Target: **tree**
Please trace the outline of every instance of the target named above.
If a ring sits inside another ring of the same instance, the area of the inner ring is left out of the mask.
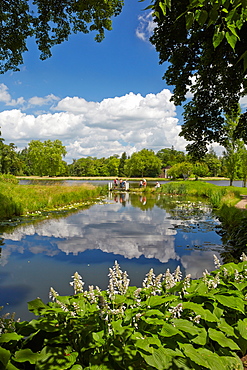
[[[181,162],[183,163],[178,163],[171,167],[168,171],[168,176],[169,176],[176,179],[177,178],[182,177],[185,181],[190,176],[193,170],[193,164],[189,162]]]
[[[186,95],[190,88],[193,95],[192,99],[184,107],[184,122],[180,135],[192,142],[187,145],[187,150],[199,159],[206,153],[208,144],[214,141],[220,143],[224,143],[224,114],[228,114],[232,111],[237,112],[240,97],[246,94],[247,90],[246,68],[247,64],[247,2],[236,0],[219,1],[213,0],[156,0],[151,6],[154,12],[154,19],[156,26],[151,40],[159,54],[161,64],[166,61],[170,63],[164,75],[167,83],[175,86],[172,99],[176,105],[181,105],[186,99]],[[240,121],[245,127],[247,117],[243,114]]]
[[[221,162],[216,153],[213,149],[214,148],[210,147],[208,152],[203,159],[209,170],[209,175],[215,177],[219,175],[221,170]]]
[[[66,155],[66,151],[65,146],[63,146],[61,141],[57,140],[53,141],[49,140],[42,142],[39,140],[33,140],[28,144],[27,157],[30,164],[31,170],[31,174],[39,176],[58,176],[62,172],[64,172],[64,165],[62,157]]]
[[[238,167],[240,167],[241,155],[242,150],[244,145],[242,140],[236,139],[235,135],[235,131],[238,124],[239,115],[233,113],[228,115],[227,114],[224,128],[225,134],[225,139],[223,144],[225,148],[225,150],[223,153],[225,165],[227,170],[227,174],[230,180],[230,186],[232,186],[234,178],[236,178]],[[239,111],[240,113],[240,106]]]
[[[126,162],[126,169],[128,177],[132,176],[141,177],[156,177],[159,173],[160,175],[161,165],[161,161],[155,154],[152,150],[144,149],[141,150],[141,151],[133,153],[131,157]]]
[[[157,157],[161,159],[163,167],[172,166],[177,163],[179,163],[185,161],[185,154],[184,152],[175,150],[173,146],[171,147],[173,148],[165,148],[158,151],[156,155],[157,155]]]
[[[125,176],[125,164],[127,159],[127,155],[126,152],[123,152],[120,159],[118,171],[119,176]]]
[[[243,146],[240,151],[240,159],[241,173],[241,177],[243,181],[243,187],[246,187],[247,179],[247,149]]]
[[[10,145],[2,144],[1,151],[1,172],[5,174],[8,174],[17,175],[21,173],[22,165],[22,163],[16,151],[16,146],[12,143],[8,144]]]
[[[123,5],[123,0],[109,0],[105,1],[91,0],[22,0],[1,0],[0,11],[0,31],[1,35],[0,46],[0,74],[10,70],[19,71],[18,66],[23,63],[23,53],[28,50],[26,43],[28,37],[34,37],[40,51],[40,59],[43,60],[51,56],[51,47],[67,40],[70,34],[80,32],[87,33],[90,31],[96,31],[95,40],[99,42],[103,39],[105,30],[111,30],[112,26],[111,18],[119,14]]]

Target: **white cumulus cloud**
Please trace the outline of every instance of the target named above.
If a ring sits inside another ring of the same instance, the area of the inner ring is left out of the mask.
[[[51,104],[50,112],[36,115],[24,112],[24,108],[20,109],[5,110],[0,113],[1,131],[6,143],[14,142],[19,149],[24,148],[32,140],[51,140],[60,139],[67,148],[68,154],[66,158],[69,162],[75,159],[86,156],[107,157],[114,154],[121,155],[124,151],[129,155],[144,148],[156,151],[173,145],[178,150],[184,150],[186,143],[184,139],[179,137],[180,127],[174,104],[170,101],[171,93],[167,88],[156,94],[148,94],[144,96],[130,92],[123,96],[105,99],[100,102],[88,101],[80,97],[67,97],[59,101],[57,97],[51,94],[43,98],[33,97],[27,103],[41,106]],[[7,102],[11,101],[11,96],[3,85],[0,94],[0,100]]]

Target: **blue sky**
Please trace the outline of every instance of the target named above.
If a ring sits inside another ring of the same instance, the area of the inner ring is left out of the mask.
[[[179,135],[181,120],[181,108],[177,108],[170,102],[171,92],[162,79],[166,65],[159,65],[158,54],[148,41],[149,32],[152,27],[152,19],[144,9],[149,3],[130,0],[126,0],[122,13],[113,20],[113,30],[107,33],[102,43],[94,42],[94,34],[83,34],[71,35],[68,41],[52,49],[52,57],[44,61],[39,61],[39,53],[33,40],[28,41],[29,51],[24,54],[24,62],[20,72],[9,72],[0,76],[0,121],[2,135],[6,143],[14,142],[19,149],[26,147],[31,140],[51,140],[60,139],[67,148],[66,161],[90,155],[98,157],[108,156],[126,151],[129,155],[144,148],[152,149],[156,152],[160,149],[173,146],[178,150],[184,150],[186,143]]]

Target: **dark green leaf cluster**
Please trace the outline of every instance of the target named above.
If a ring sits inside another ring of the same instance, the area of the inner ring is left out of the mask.
[[[83,285],[80,281],[80,275],[76,272],[78,281],[73,283],[77,293],[72,296],[60,296],[52,289],[53,302],[45,304],[39,299],[29,302],[29,310],[40,317],[29,322],[15,323],[15,331],[4,331],[0,337],[0,369],[16,370],[21,369],[69,369],[73,370],[90,369],[158,369],[229,370],[244,369],[240,357],[247,351],[247,320],[246,316],[247,292],[247,257],[243,255],[241,264],[231,263],[221,266],[216,262],[218,269],[210,274],[205,272],[203,278],[191,281],[189,275],[182,279],[178,267],[173,274],[169,270],[164,274],[162,283],[162,274],[156,277],[151,269],[144,280],[142,288],[128,287],[126,276],[115,265],[115,273],[110,269],[111,280],[107,291],[102,291],[98,288],[89,287],[89,291],[83,291]]]
[[[90,31],[96,31],[95,40],[99,42],[103,40],[105,30],[111,30],[112,26],[111,18],[119,14],[123,5],[123,0],[111,0],[102,2],[97,0],[80,0],[76,1],[72,0],[35,0],[31,1],[25,0],[2,0],[0,6],[0,31],[1,35],[0,46],[0,73],[4,73],[9,70],[19,71],[19,65],[23,63],[23,53],[28,50],[26,43],[28,37],[34,37],[40,51],[40,57],[42,60],[51,56],[51,47],[67,40],[70,34],[80,32],[87,33]]]
[[[170,63],[164,76],[167,83],[174,86],[174,95],[172,99],[179,106],[188,97],[187,93],[190,89],[192,99],[184,107],[184,121],[181,134],[186,140],[191,141],[186,148],[199,159],[207,150],[207,144],[213,142],[224,143],[225,135],[223,127],[224,123],[223,115],[238,111],[239,98],[247,93],[246,70],[243,63],[247,42],[247,2],[233,1],[205,1],[179,0],[177,1],[156,1],[153,6],[156,25],[151,41],[159,52],[160,64],[166,61]]]

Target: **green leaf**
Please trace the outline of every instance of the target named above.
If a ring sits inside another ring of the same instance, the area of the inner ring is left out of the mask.
[[[203,26],[208,18],[208,13],[207,11],[202,9],[200,12],[200,14],[197,20],[200,26]]]
[[[191,335],[195,335],[199,334],[199,330],[198,329],[191,321],[183,319],[176,319],[172,320],[174,321],[175,328]]]
[[[230,308],[234,310],[237,310],[245,314],[245,309],[243,300],[237,297],[231,296],[219,295],[215,295],[215,299],[224,306]]]
[[[164,319],[154,318],[146,318],[142,316],[141,319],[145,322],[151,325],[163,325],[164,321]]]
[[[75,365],[73,365],[70,370],[82,370],[83,369],[81,365],[77,364]]]
[[[197,336],[191,339],[192,342],[196,344],[198,344],[202,346],[206,345],[207,341],[207,331],[203,328],[198,328],[199,333],[198,334]]]
[[[44,304],[40,298],[36,298],[35,300],[28,302],[28,307],[29,311],[34,313],[34,314],[39,316],[40,315],[46,312],[46,310],[50,308],[48,305]]]
[[[222,332],[211,328],[209,328],[208,333],[209,337],[216,342],[221,346],[230,348],[232,350],[240,350],[239,346],[231,339],[226,337]]]
[[[6,333],[1,335],[0,338],[0,343],[4,343],[5,341],[5,343],[11,341],[16,341],[24,337],[21,335],[19,335],[15,332],[11,333]]]
[[[243,319],[245,320],[239,320],[237,326],[237,328],[240,334],[243,338],[247,340],[247,319]]]
[[[14,360],[17,362],[27,362],[25,361],[32,363],[30,364],[35,364],[38,359],[39,355],[37,353],[33,353],[32,350],[27,348],[28,349],[23,349],[16,352]]]
[[[194,21],[194,13],[192,12],[187,12],[186,17],[185,15],[186,23],[186,28],[188,31],[191,27]]]
[[[6,366],[9,360],[11,355],[10,351],[7,350],[7,349],[0,347],[0,363],[1,363],[5,366]],[[1,365],[0,368],[2,368]]]
[[[225,365],[224,361],[221,360],[220,356],[213,352],[205,348],[198,348],[197,350],[198,352],[207,363],[210,370],[221,370],[225,368]]]
[[[145,338],[136,340],[135,345],[138,349],[141,349],[147,352],[152,353],[153,353],[154,346],[155,346],[159,347],[161,344],[160,340],[157,338],[151,337],[147,337]]]
[[[183,309],[189,309],[193,311],[196,315],[200,315],[202,319],[203,319],[206,321],[213,322],[217,322],[218,320],[217,316],[215,315],[207,309],[204,309],[201,304],[199,304],[191,302],[183,302]]]
[[[227,41],[234,51],[235,47],[237,41],[237,37],[231,32],[226,32],[225,36],[226,36]]]
[[[236,337],[237,337],[235,333],[234,328],[227,323],[224,318],[221,318],[219,323],[218,325],[218,329],[219,329],[223,332],[229,336]]]
[[[213,36],[213,45],[215,49],[222,41],[225,35],[225,32],[223,31],[215,31],[214,35]]]
[[[163,325],[161,331],[160,330],[159,335],[166,337],[170,337],[178,334],[180,334],[182,333],[178,330],[179,329],[170,324],[165,322],[163,322]]]
[[[180,345],[183,350],[185,355],[198,365],[200,366],[204,366],[205,368],[209,369],[209,367],[207,361],[199,354],[198,350],[194,348],[191,344],[180,344]]]
[[[172,362],[172,357],[163,347],[159,347],[161,348],[156,349],[155,348],[152,354],[153,355],[146,355],[142,354],[142,356],[148,365],[149,365],[159,370],[162,370],[171,368]]]
[[[95,342],[97,342],[99,344],[103,345],[105,344],[105,340],[103,339],[104,335],[104,330],[103,330],[99,332],[94,332],[93,331],[92,336]]]
[[[11,363],[9,361],[6,367],[6,370],[18,370],[18,368]]]

